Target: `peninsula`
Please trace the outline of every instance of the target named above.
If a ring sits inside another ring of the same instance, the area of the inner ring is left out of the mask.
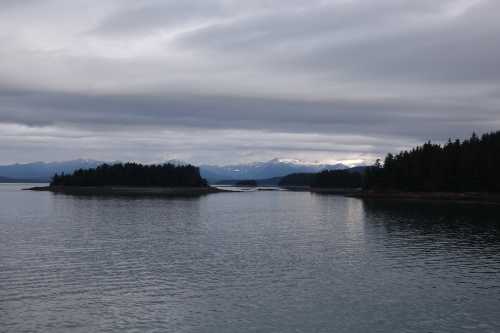
[[[466,140],[449,140],[445,145],[435,144],[429,142],[410,150],[400,152],[396,155],[388,154],[383,162],[378,160],[374,166],[366,169],[363,176],[363,190],[351,196],[369,199],[397,199],[425,201],[446,201],[472,203],[500,204],[500,148],[500,131],[479,135],[474,134]]]

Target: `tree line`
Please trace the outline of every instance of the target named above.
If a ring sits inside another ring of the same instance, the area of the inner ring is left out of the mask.
[[[475,134],[463,141],[457,140],[453,141],[449,140],[445,145],[434,144],[430,142],[407,151],[403,151],[396,155],[388,154],[385,158],[383,165],[379,159],[374,166],[367,169],[364,178],[364,188],[375,190],[390,190],[436,192],[500,192],[500,131],[486,134],[479,137]]]
[[[150,165],[143,165],[135,163],[118,163],[111,165],[105,164],[101,165],[94,169],[80,169],[75,171],[71,174],[55,174],[52,180],[50,186],[130,186],[135,187],[142,186],[147,187],[151,186],[156,187],[202,187],[207,186],[207,182],[200,175],[199,168],[191,165],[176,165],[172,164]]]
[[[428,142],[421,146],[395,154],[388,154],[382,162],[378,159],[374,166],[366,168],[360,172],[356,168],[349,170],[327,170],[315,174],[305,173],[292,174],[282,178],[279,186],[305,186],[323,188],[360,188],[371,190],[392,190],[418,192],[500,192],[500,131],[486,134],[479,137],[475,134],[463,141],[457,140],[441,145]],[[104,164],[94,169],[80,169],[69,175],[54,175],[51,186],[159,186],[166,187],[207,186],[207,182],[201,177],[198,168],[190,165],[178,166],[172,164],[154,165],[144,165],[132,163],[110,165]]]
[[[297,186],[301,186],[317,188],[361,188],[363,183],[363,175],[359,172],[354,172],[350,170],[327,170],[317,173],[297,173],[288,175],[282,178],[278,186],[290,187]]]

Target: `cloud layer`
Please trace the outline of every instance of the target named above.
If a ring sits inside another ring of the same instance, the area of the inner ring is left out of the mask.
[[[256,1],[210,0],[202,1],[118,0],[98,1],[28,0],[30,1],[0,1],[0,163],[85,157],[108,159],[128,159],[148,162],[179,157],[197,163],[227,163],[264,159],[278,156],[330,161],[357,160],[371,161],[389,151],[397,151],[425,140],[439,141],[500,128],[500,2],[492,0],[474,0],[412,1],[408,0]]]

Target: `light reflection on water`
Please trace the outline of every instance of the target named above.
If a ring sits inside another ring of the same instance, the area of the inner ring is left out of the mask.
[[[223,332],[422,332],[435,331],[468,332],[496,332],[500,330],[500,225],[497,208],[463,206],[372,202],[334,196],[289,192],[224,193],[189,199],[82,197],[20,191],[17,185],[0,185],[0,315],[1,331],[12,332],[120,331]]]

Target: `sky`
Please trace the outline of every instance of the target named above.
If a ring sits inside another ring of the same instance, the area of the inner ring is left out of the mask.
[[[0,0],[0,163],[65,160],[79,158],[146,162],[150,163],[178,159],[198,164],[224,164],[267,160],[277,157],[329,162],[370,163],[389,152],[397,152],[429,140],[439,142],[500,129],[500,1],[496,0],[274,0],[186,0],[180,1],[158,0]]]

